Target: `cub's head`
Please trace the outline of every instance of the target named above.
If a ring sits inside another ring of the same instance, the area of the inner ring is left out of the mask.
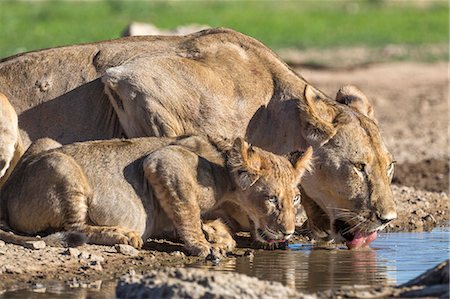
[[[307,86],[304,93],[304,102],[300,104],[301,119],[304,123],[304,137],[308,143],[314,147],[315,157],[314,172],[306,176],[302,182],[302,187],[305,192],[305,200],[311,200],[327,214],[330,225],[322,230],[327,230],[333,239],[338,242],[345,242],[349,248],[361,247],[368,244],[376,238],[376,232],[382,229],[390,221],[396,218],[396,211],[390,184],[393,174],[394,162],[392,156],[386,148],[381,137],[379,128],[373,116],[372,106],[362,92],[352,86],[347,86],[339,91],[336,97],[336,101],[329,99],[324,95],[310,86]],[[314,223],[314,217],[307,220]]]
[[[312,148],[308,149],[303,155],[298,152],[293,153],[286,157],[279,156],[250,145],[240,138],[237,138],[228,154],[228,166],[232,173],[233,179],[238,191],[238,204],[249,217],[253,227],[253,236],[260,242],[279,242],[289,239],[294,232],[296,210],[301,200],[299,188],[300,179],[305,172],[310,169],[312,153]]]

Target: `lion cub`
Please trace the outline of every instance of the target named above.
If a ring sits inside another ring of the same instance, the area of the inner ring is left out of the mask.
[[[214,142],[204,137],[190,136],[176,139],[148,137],[125,140],[95,141],[78,143],[55,148],[55,142],[49,139],[37,141],[25,154],[1,192],[1,206],[11,228],[18,232],[28,234],[59,231],[80,232],[86,235],[89,243],[112,245],[118,243],[129,244],[139,249],[148,237],[171,237],[175,233],[184,243],[187,250],[193,255],[223,254],[236,246],[227,226],[219,219],[207,219],[206,215],[222,203],[228,201],[240,207],[249,217],[259,238],[266,241],[288,239],[294,231],[296,205],[300,198],[298,187],[302,173],[309,168],[312,150],[308,150],[303,156],[293,155],[291,160],[253,147],[238,137],[233,143],[225,141]]]

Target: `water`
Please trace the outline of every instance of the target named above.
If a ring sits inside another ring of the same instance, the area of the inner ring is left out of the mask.
[[[268,280],[277,281],[301,291],[308,292],[330,289],[336,289],[343,286],[356,284],[361,285],[401,284],[406,282],[448,258],[450,253],[449,246],[450,228],[440,228],[431,232],[415,233],[381,233],[375,242],[371,244],[372,249],[366,250],[351,251],[344,249],[340,250],[316,249],[309,245],[293,244],[287,251],[256,251],[253,257],[244,257],[229,261],[216,266],[202,264],[192,265],[196,267],[222,271],[232,271]]]
[[[402,284],[422,273],[428,269],[449,258],[450,252],[449,248],[450,228],[440,228],[431,232],[417,233],[382,233],[372,245],[372,249],[359,251],[318,249],[308,245],[295,244],[291,245],[288,250],[278,250],[274,251],[262,250],[255,251],[253,257],[241,257],[220,263],[218,266],[202,263],[189,266],[217,271],[232,271],[257,277],[261,279],[281,282],[286,285],[304,292],[313,292],[328,289],[335,289],[348,285],[355,285]],[[103,283],[100,290],[70,289],[59,284],[52,286],[47,286],[47,292],[43,294],[34,293],[28,290],[3,293],[0,298],[114,298],[115,281],[108,281]]]

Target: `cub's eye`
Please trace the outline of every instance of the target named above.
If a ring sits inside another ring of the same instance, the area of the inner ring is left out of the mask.
[[[300,204],[301,200],[301,196],[302,195],[298,194],[294,196],[293,200],[293,204],[296,205]]]
[[[366,164],[362,163],[354,163],[353,165],[355,169],[361,172],[365,172],[366,168]]]
[[[278,199],[277,196],[269,196],[267,199],[268,202],[272,204],[276,204],[278,203]]]

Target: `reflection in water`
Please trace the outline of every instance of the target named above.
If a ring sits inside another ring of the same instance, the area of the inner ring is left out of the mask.
[[[47,285],[45,292],[34,292],[27,289],[9,292],[6,292],[0,295],[0,299],[6,298],[9,299],[21,298],[36,299],[54,299],[58,298],[71,299],[86,299],[88,298],[105,299],[115,298],[115,290],[117,282],[113,280],[104,282],[101,282],[97,288],[87,287],[89,288],[71,288],[63,284],[59,283]]]
[[[234,271],[267,280],[276,281],[305,292],[314,292],[319,290],[334,289],[350,285],[402,284],[415,277],[432,267],[449,258],[449,247],[450,228],[439,228],[431,232],[415,233],[398,233],[380,234],[379,238],[372,244],[373,249],[361,250],[356,251],[342,250],[315,249],[310,245],[293,244],[286,250],[267,251],[261,250],[255,251],[253,258],[243,257],[215,266],[207,264],[195,264],[190,266],[222,271]]]
[[[208,268],[221,271],[233,271],[244,274],[257,277],[264,280],[277,281],[291,287],[307,292],[311,292],[328,289],[336,289],[344,285],[354,284],[363,285],[376,285],[390,283],[395,283],[387,279],[387,270],[386,266],[377,264],[377,252],[373,250],[355,251],[342,250],[310,249],[312,248],[304,249],[299,245],[291,247],[291,250],[281,251],[266,251],[262,250],[256,251],[253,257],[242,257],[214,266],[202,264],[196,264],[191,266],[203,268]]]

